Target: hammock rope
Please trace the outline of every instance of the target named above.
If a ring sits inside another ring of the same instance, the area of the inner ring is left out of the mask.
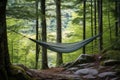
[[[71,43],[59,43],[45,42],[36,40],[23,35],[23,34],[17,32],[13,30],[9,30],[16,33],[26,38],[27,38],[32,41],[36,43],[36,44],[40,44],[39,45],[44,47],[50,50],[57,52],[64,53],[68,53],[73,52],[81,48],[94,40],[101,35],[99,34],[97,35],[89,38],[82,41],[75,42]]]

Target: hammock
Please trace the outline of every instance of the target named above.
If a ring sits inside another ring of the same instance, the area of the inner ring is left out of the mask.
[[[97,35],[95,36],[94,36],[90,38],[86,39],[82,41],[71,43],[58,43],[46,42],[38,41],[31,38],[29,38],[30,40],[44,47],[56,52],[65,53],[73,52],[81,48],[91,42],[95,39],[101,35]]]

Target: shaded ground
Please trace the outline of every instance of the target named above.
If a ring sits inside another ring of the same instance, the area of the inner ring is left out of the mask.
[[[65,80],[76,79],[77,77],[77,79],[81,78],[77,75],[71,74],[72,73],[67,73],[67,71],[63,71],[63,68],[50,68],[52,69],[43,70],[37,71],[39,70],[31,70],[32,72],[32,77],[36,78],[38,80]]]
[[[90,60],[87,62],[82,63],[78,60],[77,62],[73,64],[74,63],[71,63],[68,65],[67,63],[67,67],[68,66],[70,67],[66,69],[67,68],[59,67],[59,68],[57,67],[44,70],[37,70],[24,68],[29,76],[30,76],[38,80],[120,80],[120,61],[118,60],[110,60],[102,61],[98,59],[101,56],[94,57],[95,59],[95,61],[89,62]],[[80,56],[80,59],[82,62],[81,58]],[[72,64],[72,67],[71,65]]]

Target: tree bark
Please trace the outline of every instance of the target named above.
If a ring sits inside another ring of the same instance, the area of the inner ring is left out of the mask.
[[[94,35],[97,35],[97,5],[96,0],[94,0]],[[95,38],[95,47],[97,44],[97,40]]]
[[[120,1],[118,1],[118,35],[120,35]]]
[[[57,26],[57,42],[60,43],[62,42],[62,34],[61,21],[61,0],[56,0],[56,14],[57,24],[56,22]],[[61,53],[57,53],[57,57],[56,61],[57,59],[56,64],[57,62],[56,66],[58,66],[62,64],[63,62],[62,54]]]
[[[38,34],[39,36],[38,31],[38,25],[39,27],[38,19],[39,15],[38,17],[38,6],[39,0],[36,0],[36,40],[38,40]],[[38,68],[38,64],[39,54],[39,46],[36,42],[36,59],[35,68],[37,69]]]
[[[99,40],[99,50],[100,54],[103,49],[103,34],[102,36],[103,32],[103,28],[102,15],[102,0],[98,0],[98,31],[100,35],[101,33]]]
[[[118,36],[118,22],[117,18],[118,14],[118,4],[116,0],[115,2],[115,16],[116,14],[115,18],[116,16],[115,28],[115,35],[117,39]]]
[[[92,38],[94,34],[93,31],[93,0],[91,0],[91,34]],[[94,51],[93,46],[93,41],[92,43],[92,47],[91,45],[92,51],[93,54],[93,49]]]
[[[86,0],[84,0],[83,3],[83,40],[87,39],[86,38]],[[83,50],[83,54],[87,53],[86,52],[86,47],[84,45]]]
[[[46,0],[41,0],[41,12],[42,16],[41,19],[42,33],[42,41],[46,42],[47,40],[47,32],[46,29],[47,31],[46,26],[46,17],[45,8],[46,8],[45,4]],[[48,67],[47,53],[47,49],[43,47],[42,48],[42,69],[47,69]]]
[[[108,23],[110,35],[110,42],[112,42],[112,33],[111,26],[110,13],[110,8],[109,10],[110,6],[110,3],[107,3],[107,8],[108,8],[107,12],[108,16]]]
[[[1,0],[0,5],[0,80],[8,80],[8,74],[9,70],[10,60],[8,50],[7,36],[6,25],[6,6],[7,0]]]

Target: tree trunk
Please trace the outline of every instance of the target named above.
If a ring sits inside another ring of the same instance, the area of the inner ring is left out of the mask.
[[[115,35],[117,39],[118,35],[118,23],[117,19],[118,13],[118,6],[117,8],[118,4],[116,0],[115,2],[115,13],[116,17],[115,28]]]
[[[8,50],[7,36],[6,25],[6,6],[7,0],[1,0],[0,5],[0,80],[8,80],[8,76],[7,75],[9,74],[7,74],[9,71],[10,60]]]
[[[97,7],[96,9],[97,5],[96,0],[94,0],[94,35],[97,35]],[[97,44],[97,40],[95,38],[95,47]]]
[[[103,35],[103,30],[102,17],[102,0],[98,0],[98,31],[100,35],[101,33],[99,40],[99,52],[101,52],[103,48],[103,38],[102,33]]]
[[[118,35],[120,35],[120,1],[118,1]]]
[[[107,8],[108,8],[107,12],[108,16],[108,24],[110,35],[110,42],[112,42],[112,32],[111,27],[110,14],[110,8],[109,10],[110,6],[110,3],[107,3]]]
[[[56,0],[56,12],[57,26],[57,42],[60,43],[62,42],[62,34],[61,21],[61,0]],[[56,61],[57,59],[56,64],[57,62],[56,66],[58,66],[62,64],[63,62],[62,54],[61,53],[57,53],[57,57]]]
[[[86,38],[86,0],[84,0],[83,3],[83,40],[87,39]],[[83,50],[83,54],[87,53],[86,52],[85,49],[86,51],[86,47],[84,45]]]
[[[93,0],[91,0],[91,34],[92,38],[94,34],[93,31]],[[94,51],[93,46],[93,41],[92,43],[92,47],[91,45],[92,51],[93,54],[93,49]]]
[[[38,17],[38,6],[39,0],[36,0],[36,40],[38,40],[38,34],[39,36],[38,31],[38,25],[39,27],[38,19],[39,15]],[[38,64],[39,54],[39,46],[36,42],[36,59],[35,68],[37,69],[38,68]]]
[[[46,42],[47,40],[46,35],[47,37],[46,24],[46,18],[45,7],[46,9],[45,4],[46,0],[41,0],[41,13],[42,15],[41,19],[42,33],[42,41]],[[47,49],[44,47],[42,47],[42,69],[47,69],[48,67],[47,53]]]

